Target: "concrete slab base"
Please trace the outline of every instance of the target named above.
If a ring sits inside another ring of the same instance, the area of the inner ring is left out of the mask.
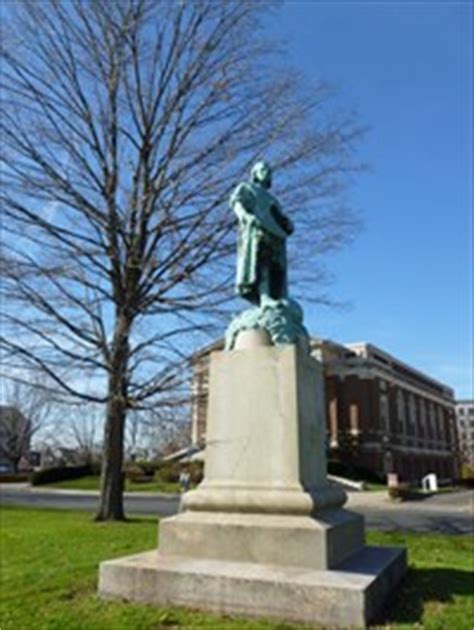
[[[287,566],[296,566],[320,570],[333,568],[362,548],[364,544],[364,531],[363,518],[359,515],[342,509],[319,514],[317,518],[302,516],[199,512],[185,512],[173,517],[162,520],[160,526],[160,552],[165,556],[181,556],[213,560],[245,562]]]
[[[301,567],[201,559],[163,555],[156,550],[132,556],[104,562],[100,565],[99,584],[99,596],[106,598],[122,599],[163,606],[180,606],[238,616],[271,618],[293,622],[317,623],[343,628],[364,626],[378,613],[386,597],[406,572],[406,554],[403,548],[365,547],[340,565],[336,570],[317,570]]]

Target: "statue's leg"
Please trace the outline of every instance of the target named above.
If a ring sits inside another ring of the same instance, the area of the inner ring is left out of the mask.
[[[271,284],[270,269],[268,263],[266,264],[262,264],[259,270],[259,286],[260,304],[262,305],[270,300],[271,300]]]
[[[278,247],[268,252],[265,268],[266,278],[265,295],[269,297],[271,300],[276,301],[287,298],[287,276],[286,253],[284,242]]]
[[[280,260],[281,280],[281,287],[280,289],[282,298],[288,298],[287,270],[288,269],[287,262],[286,249],[286,245],[287,244],[283,243]]]
[[[287,292],[286,269],[280,265],[278,261],[272,261],[268,268],[268,284],[270,297],[274,300],[279,300],[287,297]]]
[[[279,300],[287,297],[286,282],[286,270],[279,265],[278,264],[274,264],[272,269],[271,294],[273,298]]]
[[[287,281],[287,271],[286,267],[280,269],[280,290],[281,298],[287,298],[288,296]]]

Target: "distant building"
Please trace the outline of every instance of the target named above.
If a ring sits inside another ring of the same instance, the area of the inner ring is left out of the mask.
[[[342,345],[329,340],[311,339],[312,354],[324,364],[328,446],[330,456],[383,478],[387,472],[396,472],[401,479],[417,482],[427,473],[436,473],[439,479],[446,482],[459,477],[459,462],[457,430],[454,414],[454,393],[452,389],[397,359],[372,344],[364,343]],[[192,443],[205,443],[209,361],[211,351],[222,349],[224,343],[220,340],[196,353],[192,360],[193,371],[192,394]]]
[[[459,443],[459,447],[463,461],[470,469],[474,474],[474,400],[461,400],[457,401],[455,406],[456,412],[456,418],[458,427]]]
[[[17,472],[20,462],[27,461],[30,449],[31,437],[31,423],[16,407],[4,405],[0,405],[0,472]]]
[[[193,445],[204,445],[206,434],[206,421],[208,397],[209,370],[211,352],[223,350],[224,346],[224,339],[219,339],[196,352],[191,358],[191,365],[193,374],[191,388],[192,405],[191,428],[191,441]]]
[[[342,345],[326,340],[314,340],[313,353],[325,365],[328,431],[331,450],[350,454],[358,466],[372,471],[381,476],[388,472],[396,472],[404,480],[417,481],[427,473],[435,473],[440,480],[448,481],[459,477],[459,467],[457,429],[454,414],[454,393],[452,389],[410,366],[370,343],[364,343]]]

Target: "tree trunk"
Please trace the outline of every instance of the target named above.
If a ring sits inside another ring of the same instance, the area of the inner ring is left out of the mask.
[[[124,437],[127,408],[127,387],[128,337],[131,323],[124,318],[119,316],[116,326],[111,361],[111,369],[108,387],[108,398],[105,427],[101,477],[101,489],[99,509],[94,520],[100,521],[109,520],[124,521],[125,517],[123,502],[124,478],[123,470],[124,448]]]
[[[123,444],[126,413],[120,397],[116,396],[108,403],[104,436],[104,445],[102,462],[100,502],[96,520],[100,521],[107,520],[125,520],[123,504]]]

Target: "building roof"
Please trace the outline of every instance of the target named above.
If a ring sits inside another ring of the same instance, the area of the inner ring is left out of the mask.
[[[382,369],[425,388],[434,390],[444,397],[454,399],[454,389],[400,360],[372,343],[365,341],[344,344],[328,339],[312,337],[310,343],[312,351],[319,355],[320,360],[327,363],[341,360],[358,362],[363,361],[376,366]],[[223,339],[221,338],[197,351],[192,357],[191,362],[195,363],[212,352],[223,348]]]
[[[224,338],[222,337],[204,346],[192,354],[190,361],[194,363],[198,361],[207,355],[216,350],[222,350],[224,347]]]
[[[442,389],[444,393],[454,398],[454,390],[442,382],[435,379],[423,372],[411,366],[371,343],[363,341],[355,343],[343,344],[348,348],[359,356],[363,357],[393,368],[405,376],[414,380],[419,381],[430,387],[437,389]]]

